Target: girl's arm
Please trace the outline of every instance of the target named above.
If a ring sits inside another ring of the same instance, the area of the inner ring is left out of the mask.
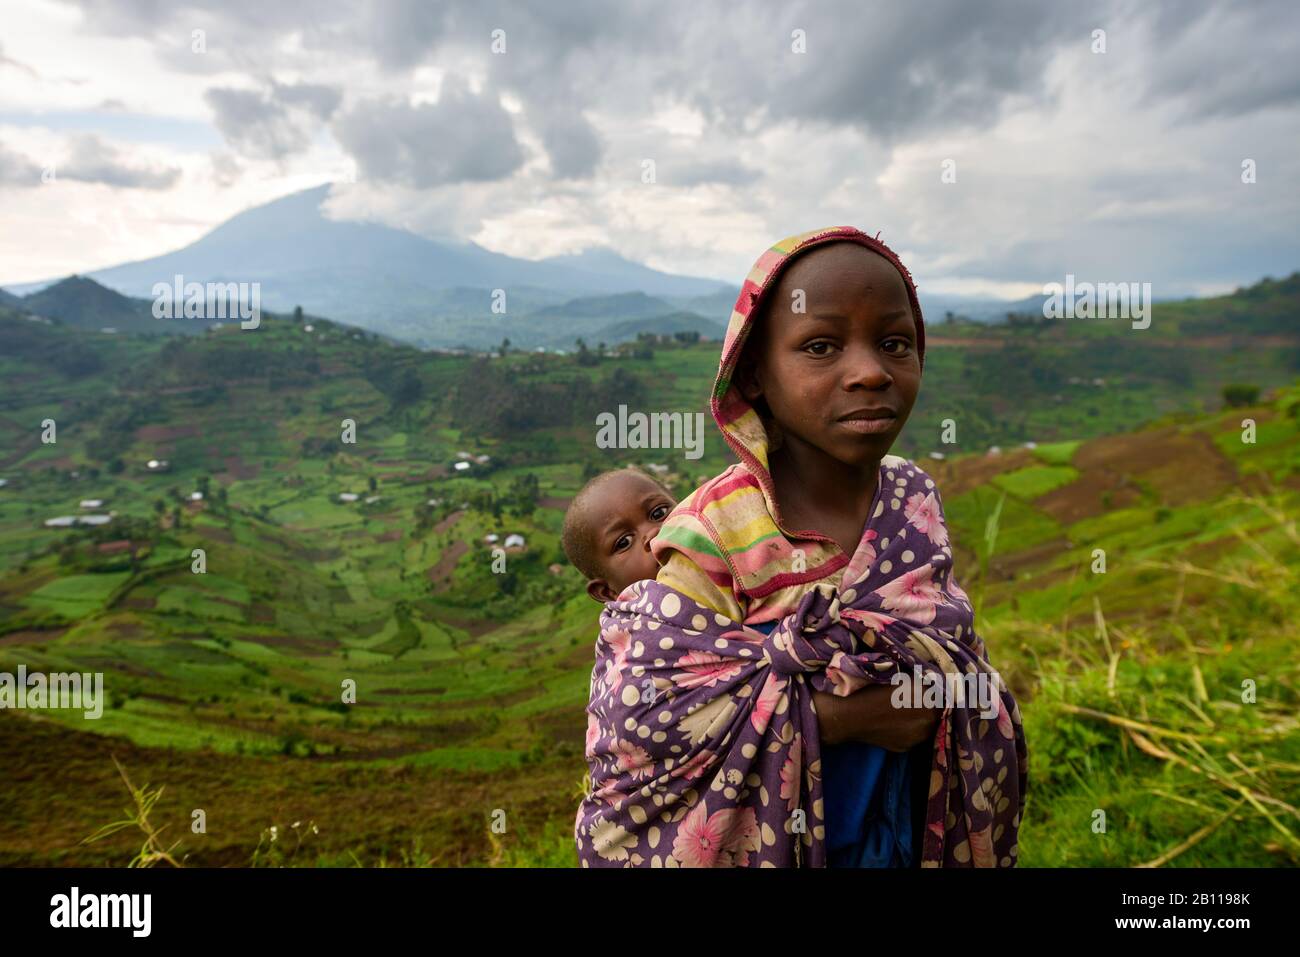
[[[925,741],[933,739],[940,711],[922,708],[895,708],[891,701],[893,685],[871,685],[847,696],[839,696],[814,690],[813,702],[822,742],[831,745],[847,741],[856,741],[876,745],[891,751],[906,751]],[[745,614],[731,591],[718,588],[706,572],[680,552],[672,550],[657,575],[657,581],[685,594],[701,604],[739,622]]]
[[[892,685],[872,685],[846,697],[814,691],[813,701],[822,741],[828,744],[856,741],[877,745],[892,751],[904,751],[933,737],[939,713],[926,709],[895,709],[891,703]],[[720,587],[715,579],[730,580],[729,567],[718,546],[694,516],[683,510],[671,515],[652,547],[661,565],[655,580],[736,621],[744,621],[746,614],[731,587]]]
[[[813,702],[823,743],[832,745],[848,741],[856,741],[876,745],[895,752],[907,751],[923,742],[933,740],[941,710],[926,708],[897,708],[891,702],[893,686],[881,684],[869,686],[847,696],[838,696],[825,692],[813,691]]]

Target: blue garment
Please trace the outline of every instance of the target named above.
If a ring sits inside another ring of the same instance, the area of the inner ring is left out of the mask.
[[[823,745],[821,751],[827,854],[828,867],[911,867],[913,863],[910,753],[889,751],[879,746],[850,741],[835,745]],[[777,622],[749,626],[769,635]]]

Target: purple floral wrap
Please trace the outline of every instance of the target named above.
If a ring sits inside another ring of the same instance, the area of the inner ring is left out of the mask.
[[[826,866],[819,734],[812,690],[847,695],[872,683],[891,683],[896,675],[931,677],[949,690],[933,743],[920,866],[1014,867],[1027,783],[1026,747],[1019,707],[988,661],[984,643],[974,634],[972,604],[951,576],[952,557],[937,495],[920,484],[920,474],[901,479],[867,525],[865,548],[879,548],[857,582],[818,583],[766,637],[653,580],[641,581],[604,606],[590,688],[586,748],[591,784],[578,810],[574,833],[582,866]],[[969,693],[979,680],[988,683],[983,702]]]

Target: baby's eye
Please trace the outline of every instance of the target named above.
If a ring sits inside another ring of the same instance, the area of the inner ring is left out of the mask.
[[[666,518],[667,514],[671,511],[672,507],[666,504],[661,504],[651,511],[650,516],[654,521],[662,521]]]
[[[617,539],[614,545],[614,551],[617,552],[622,550],[627,547],[630,547],[631,535],[624,535]]]

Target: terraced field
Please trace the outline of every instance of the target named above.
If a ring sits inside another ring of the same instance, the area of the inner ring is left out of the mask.
[[[140,844],[132,830],[84,847],[79,841],[119,816],[128,798],[112,757],[136,783],[165,787],[152,815],[195,864],[573,864],[570,832],[579,779],[596,609],[557,546],[564,505],[590,473],[628,461],[667,464],[679,493],[729,462],[714,433],[698,462],[666,450],[596,450],[587,412],[620,369],[635,379],[645,409],[704,411],[717,345],[657,349],[652,359],[611,358],[581,369],[569,357],[518,355],[487,359],[417,353],[327,322],[265,321],[256,334],[228,330],[180,342],[40,331],[61,349],[90,349],[88,370],[68,374],[32,355],[2,350],[0,430],[0,669],[104,671],[107,703],[99,721],[66,712],[0,712],[0,751],[14,756],[0,815],[0,864],[125,864]],[[1049,420],[1036,409],[999,424],[1012,399],[979,386],[997,349],[938,346],[904,448],[936,478],[955,537],[958,577],[975,599],[991,654],[1021,698],[1031,747],[1031,790],[1021,849],[1025,865],[1292,864],[1299,856],[1295,574],[1300,569],[1298,392],[1284,388],[1250,406],[1220,411],[1210,354],[1190,353],[1185,394],[1143,405],[1154,386],[1138,373],[1084,399],[1039,397],[1061,413]],[[1233,361],[1266,387],[1290,382],[1286,356],[1274,345]],[[52,530],[42,523],[97,497],[114,518],[107,526]],[[554,419],[533,429],[495,429],[521,411],[492,382],[526,387],[531,410]],[[927,457],[942,418],[956,415],[961,442],[942,460]],[[495,553],[486,536],[524,535],[525,547]],[[57,443],[38,439],[45,418],[58,422]],[[207,833],[189,830],[193,809],[206,810]],[[491,829],[494,812],[505,811],[505,833]],[[1104,834],[1093,830],[1098,808],[1110,822]]]

